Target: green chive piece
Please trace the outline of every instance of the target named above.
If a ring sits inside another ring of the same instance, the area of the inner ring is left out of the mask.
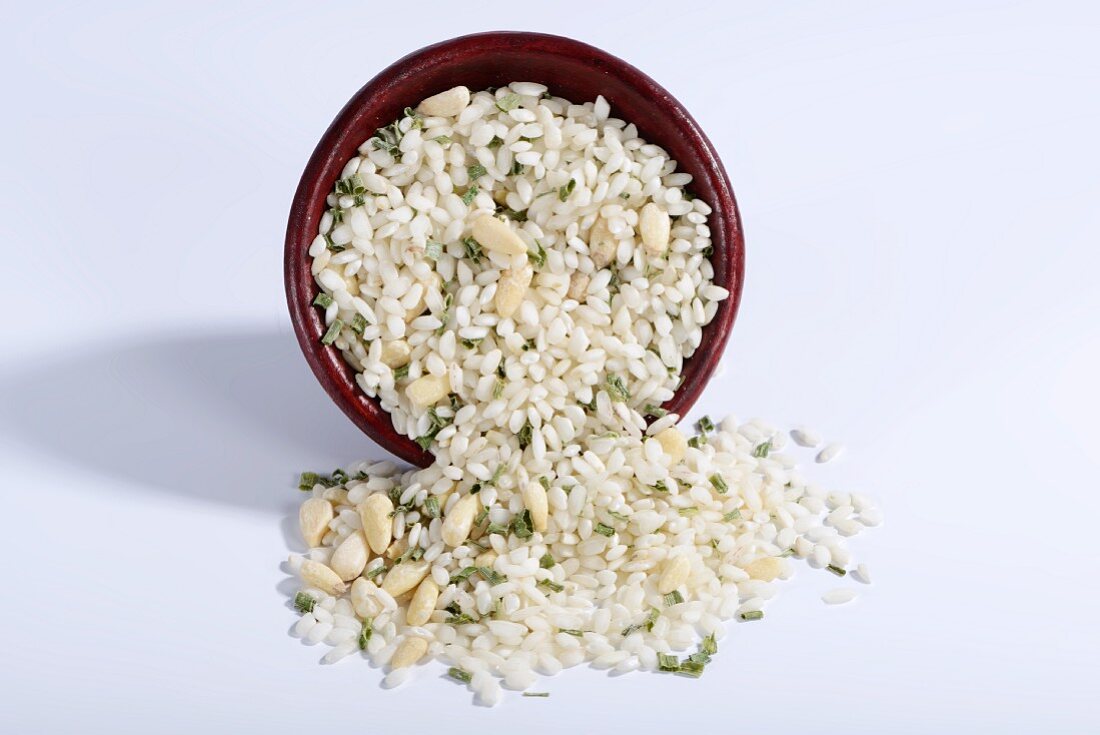
[[[358,646],[360,650],[366,650],[368,644],[373,634],[373,618],[367,618],[362,624],[361,630],[358,637]]]
[[[714,633],[711,633],[702,640],[701,645],[701,651],[709,655],[717,654],[718,648]]]
[[[826,570],[830,572],[839,577],[845,576],[847,572],[844,568],[831,564],[826,566]]]
[[[484,505],[475,518],[474,523],[475,527],[476,526],[480,525],[485,519],[488,515],[489,511],[489,507]],[[478,490],[480,490],[480,486],[478,486]]]
[[[333,298],[328,294],[324,292],[319,292],[313,300],[313,305],[326,309],[333,303]]]
[[[622,378],[616,375],[611,375],[607,377],[606,382],[609,395],[613,401],[628,401],[630,398],[630,393],[625,384]]]
[[[647,404],[644,409],[645,414],[658,419],[667,415],[668,411],[661,407],[651,404]]]
[[[667,485],[664,480],[660,480],[653,485],[653,489],[658,492],[662,492],[666,493],[670,491],[669,490]]]
[[[383,563],[376,567],[365,574],[366,579],[372,579],[378,576],[387,570]]]
[[[546,552],[540,559],[540,568],[545,569],[549,569],[556,565],[556,562],[550,553]]]
[[[540,580],[537,584],[537,586],[544,587],[554,592],[560,592],[565,589],[563,584],[556,583],[551,580],[547,579],[545,580]]]
[[[566,185],[563,186],[558,189],[558,199],[563,202],[566,201],[575,189],[576,185],[576,180],[571,178]]]
[[[719,494],[723,494],[727,493],[729,488],[723,477],[720,474],[716,473],[710,476],[709,480],[713,487]]]
[[[444,247],[442,243],[435,241],[428,241],[425,247],[425,256],[434,261],[438,261],[442,256],[444,251]]]
[[[509,174],[513,176],[522,175],[527,168],[522,164],[517,161],[513,161]]]
[[[470,673],[460,668],[454,667],[448,669],[447,675],[452,678],[467,684],[471,682],[472,676]]]
[[[521,513],[516,515],[512,523],[512,532],[518,538],[523,539],[530,538],[533,534],[533,527],[530,512],[526,509]]]
[[[496,101],[497,108],[503,112],[508,112],[518,107],[520,103],[520,95],[514,94],[508,94]]]
[[[338,468],[333,471],[330,477],[331,483],[333,485],[344,485],[350,478],[348,475],[343,469]]]
[[[492,395],[494,400],[502,397],[505,386],[504,380],[498,377],[494,385]]]
[[[477,567],[477,572],[492,586],[501,584],[507,581],[507,576],[500,573],[489,567]]]
[[[690,507],[679,508],[679,514],[683,517],[691,517],[699,513],[699,509],[695,506],[688,506]]]
[[[475,164],[467,168],[468,177],[471,182],[474,182],[481,177],[487,175],[487,169],[480,164]]]
[[[541,244],[536,241],[536,249],[528,251],[528,258],[534,267],[540,269],[545,266],[547,258],[547,252]]]
[[[607,512],[609,516],[619,521],[628,521],[629,517],[625,514],[621,513],[617,511],[608,510]]]
[[[701,432],[706,433],[714,430],[715,426],[713,422],[710,417],[705,415],[698,422],[698,427]]]
[[[610,537],[615,534],[615,530],[611,527],[601,522],[598,522],[593,529],[594,532],[606,537]]]
[[[449,146],[452,142],[452,138],[446,135],[442,135],[431,139],[433,141],[438,143],[442,146],[445,147]]]
[[[748,621],[759,620],[763,618],[765,612],[758,610],[753,610],[740,613],[739,618],[743,621]]]
[[[361,336],[367,326],[367,322],[365,318],[362,314],[356,313],[350,325],[350,329],[357,334]]]
[[[464,193],[461,198],[464,204],[468,206],[470,205],[479,192],[479,187],[476,185],[471,185]]]
[[[755,447],[753,451],[753,456],[757,458],[767,458],[772,447],[772,441],[770,439]]]
[[[503,535],[507,535],[509,528],[509,526],[495,523],[490,523],[487,527],[485,532],[490,535],[494,534]]]
[[[704,663],[702,662],[692,660],[690,658],[681,663],[676,673],[678,673],[697,678],[701,677],[704,670]]]
[[[676,656],[659,652],[658,657],[659,671],[674,672],[678,672],[680,669],[680,665]]]
[[[468,566],[451,576],[450,583],[453,584],[467,580],[470,576],[478,571],[478,568],[474,566]]]
[[[678,590],[675,590],[663,596],[663,600],[666,607],[670,607],[683,602],[684,600],[681,594]]]
[[[726,513],[723,517],[723,521],[729,522],[735,520],[741,520],[742,517],[739,508],[734,510]]]
[[[474,238],[470,237],[463,238],[463,242],[466,257],[475,263],[480,263],[483,253],[481,246]]]
[[[425,499],[423,507],[426,516],[430,518],[439,518],[441,514],[438,497],[434,496],[430,496]]]
[[[698,435],[692,437],[688,439],[688,446],[694,448],[699,448],[703,445],[707,443],[706,436],[704,435]]]
[[[322,344],[327,346],[333,344],[333,343],[339,335],[344,325],[343,321],[338,318],[337,317],[329,326],[321,340]]]
[[[293,603],[296,610],[303,614],[312,612],[316,604],[316,600],[310,595],[303,592],[298,592],[295,596]]]
[[[311,491],[315,485],[321,483],[321,478],[317,473],[311,472],[302,472],[300,476],[298,488],[302,491]]]
[[[504,143],[503,139],[499,137],[494,135],[493,137],[487,145],[490,150],[494,150],[500,147]]]
[[[529,698],[548,698],[551,694],[548,692],[523,692],[521,696]]]
[[[518,433],[517,438],[520,449],[526,449],[531,444],[533,428],[529,420],[524,422],[524,424]]]
[[[393,369],[393,376],[395,381],[403,379],[407,377],[409,373],[409,365],[407,364]]]
[[[550,491],[551,487],[550,479],[545,476],[540,476],[538,479],[539,482],[545,490]]]
[[[568,629],[562,628],[558,631],[575,637],[583,637],[584,631],[579,630],[575,629]]]
[[[784,558],[789,557],[795,555],[795,549],[789,548],[782,552],[777,556],[780,558]]]

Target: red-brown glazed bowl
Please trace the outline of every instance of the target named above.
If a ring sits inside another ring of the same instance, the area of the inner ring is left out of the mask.
[[[301,349],[318,380],[344,413],[383,448],[415,465],[426,466],[433,458],[411,439],[396,432],[388,414],[356,385],[353,372],[336,348],[323,346],[320,341],[325,329],[322,310],[310,305],[319,290],[311,274],[308,248],[316,235],[327,197],[344,167],[362,142],[424,98],[460,84],[478,90],[515,81],[536,81],[549,87],[552,93],[579,103],[593,100],[601,93],[611,104],[612,115],[636,124],[641,137],[666,149],[678,163],[678,169],[694,176],[688,190],[714,207],[709,220],[714,251],[712,258],[716,283],[731,291],[711,323],[704,328],[701,348],[685,363],[682,386],[664,408],[682,415],[692,407],[720,361],[739,306],[744,273],[744,243],[741,222],[729,179],[714,148],[687,110],[666,90],[634,66],[602,50],[569,38],[526,32],[489,32],[443,41],[410,54],[383,70],[353,96],[325,132],[308,162],[293,200],[285,242],[285,285],[291,317]]]

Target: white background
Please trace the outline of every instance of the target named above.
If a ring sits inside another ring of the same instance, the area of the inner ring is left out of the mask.
[[[978,2],[840,3],[357,3],[293,6],[268,0],[254,3],[10,4],[0,28],[2,259],[0,381],[0,457],[4,534],[0,727],[5,732],[310,732],[333,725],[364,732],[620,732],[1097,732],[1098,591],[1100,305],[1097,204],[1100,193],[1100,15],[1091,4]],[[631,61],[662,83],[694,113],[727,163],[747,232],[747,285],[722,378],[709,386],[696,411],[806,423],[849,446],[837,464],[807,470],[832,486],[871,493],[885,509],[887,524],[853,544],[876,578],[853,605],[827,609],[817,596],[838,580],[803,567],[759,623],[736,625],[703,679],[574,670],[539,685],[551,700],[507,698],[497,710],[471,706],[469,693],[428,667],[396,692],[379,689],[380,673],[356,659],[321,667],[322,650],[289,638],[288,582],[278,564],[297,543],[286,522],[298,499],[295,474],[380,454],[329,402],[302,360],[289,328],[281,281],[282,241],[290,198],[312,146],[347,98],[386,64],[422,45],[466,32],[503,28],[574,35]]]

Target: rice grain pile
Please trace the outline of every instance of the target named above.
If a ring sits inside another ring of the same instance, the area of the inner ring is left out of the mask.
[[[323,659],[331,663],[358,651],[390,669],[384,683],[397,686],[420,660],[438,659],[486,705],[500,701],[501,686],[526,691],[543,675],[586,662],[621,673],[639,669],[701,676],[723,636],[723,620],[758,620],[796,557],[843,577],[851,561],[843,539],[881,521],[864,496],[827,492],[804,478],[784,448],[786,436],[762,421],[703,420],[691,438],[659,406],[673,396],[684,366],[728,291],[714,284],[706,204],[683,190],[690,181],[662,149],[640,139],[634,126],[612,117],[604,98],[580,106],[549,95],[542,85],[522,82],[472,95],[463,86],[430,98],[364,143],[338,180],[310,253],[328,328],[323,341],[342,351],[364,392],[379,399],[398,431],[415,439],[436,458],[429,468],[408,471],[388,462],[362,463],[326,476],[303,474],[300,526],[310,551],[289,561],[302,581],[296,635],[333,646]],[[800,428],[793,435],[799,445],[817,446],[814,433]],[[846,602],[851,592],[829,596],[829,602]]]

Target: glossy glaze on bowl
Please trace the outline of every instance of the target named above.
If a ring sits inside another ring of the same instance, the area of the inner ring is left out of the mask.
[[[600,93],[609,101],[613,116],[635,123],[641,137],[664,148],[694,180],[687,188],[715,209],[709,218],[713,247],[714,282],[731,291],[711,323],[704,327],[701,347],[685,363],[682,386],[664,408],[684,415],[694,404],[722,356],[740,302],[744,268],[744,243],[740,218],[729,179],[712,145],[683,106],[656,82],[631,65],[599,49],[569,38],[524,32],[490,32],[448,40],[414,52],[379,73],[344,106],[318,144],[305,169],[292,204],[285,243],[284,270],[287,299],[296,335],[308,363],[326,391],[352,421],[386,450],[416,465],[427,466],[433,458],[411,439],[396,432],[388,414],[356,385],[353,371],[336,348],[319,343],[325,329],[322,311],[310,305],[319,290],[311,275],[308,249],[317,233],[327,198],[344,166],[365,140],[423,98],[460,84],[478,90],[520,80],[546,84],[552,93],[578,103],[594,100]]]

